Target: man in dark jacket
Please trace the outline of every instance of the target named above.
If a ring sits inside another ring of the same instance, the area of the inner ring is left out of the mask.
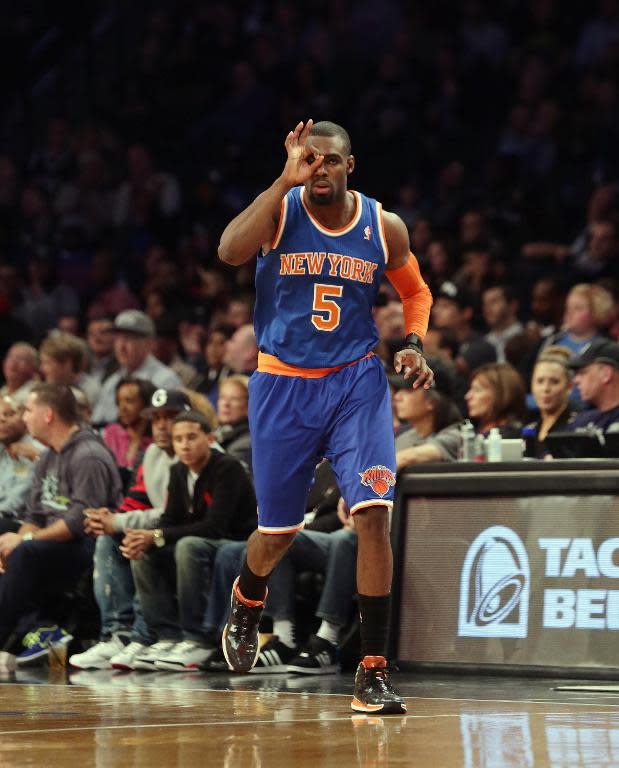
[[[0,539],[0,646],[7,644],[20,618],[31,612],[42,583],[50,584],[74,583],[92,564],[94,541],[84,534],[83,513],[87,507],[117,506],[121,497],[121,481],[112,455],[99,437],[90,428],[80,426],[76,401],[70,387],[60,384],[36,384],[26,400],[24,420],[32,437],[50,447],[43,453],[35,467],[31,491],[27,504],[23,524],[16,533],[5,533]],[[50,631],[35,638],[22,660],[29,661],[46,654],[49,643],[66,640],[68,636],[55,626]]]
[[[203,415],[194,411],[185,411],[175,418],[172,430],[173,447],[180,462],[171,468],[167,505],[156,530],[127,531],[122,547],[123,554],[131,560],[135,584],[146,622],[157,633],[158,641],[136,660],[138,668],[162,669],[184,671],[198,668],[212,654],[202,625],[209,585],[209,576],[217,549],[222,543],[232,540],[245,540],[256,526],[257,518],[254,491],[246,472],[239,461],[219,451],[212,451],[212,427]]]

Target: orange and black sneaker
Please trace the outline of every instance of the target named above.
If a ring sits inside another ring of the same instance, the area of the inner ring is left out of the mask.
[[[222,649],[230,670],[238,672],[248,672],[256,663],[260,652],[259,635],[259,624],[265,601],[253,601],[245,599],[238,590],[238,577],[232,588],[230,614],[222,636]]]
[[[354,696],[350,707],[355,711],[364,713],[385,715],[390,714],[405,714],[407,710],[405,700],[395,692],[390,681],[386,659],[382,656],[365,656],[358,666],[355,678]]]

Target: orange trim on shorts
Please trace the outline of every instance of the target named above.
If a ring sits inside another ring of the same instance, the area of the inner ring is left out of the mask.
[[[311,379],[317,378],[321,378],[335,372],[356,364],[361,361],[374,355],[374,352],[369,352],[361,358],[345,364],[329,368],[308,368],[291,365],[285,363],[273,355],[267,353],[259,352],[258,357],[258,372],[294,377],[299,377]]]
[[[389,509],[393,509],[393,502],[389,500],[376,499],[378,500],[360,502],[353,506],[350,510],[351,515],[363,508],[374,506],[385,506]]]

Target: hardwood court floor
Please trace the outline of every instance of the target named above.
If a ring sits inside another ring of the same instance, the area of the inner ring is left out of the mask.
[[[556,768],[619,766],[619,694],[556,691],[565,681],[397,674],[397,686],[407,698],[410,713],[404,717],[369,717],[353,715],[349,708],[352,677],[348,675],[311,679],[276,676],[242,676],[160,673],[79,672],[56,680],[43,671],[18,672],[15,678],[0,684],[0,768],[62,768],[70,766],[108,768],[200,767],[249,768],[352,768],[381,768],[389,766],[491,768],[549,767]]]

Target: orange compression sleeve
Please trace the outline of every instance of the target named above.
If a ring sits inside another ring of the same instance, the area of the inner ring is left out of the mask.
[[[404,265],[392,270],[386,270],[385,274],[400,296],[403,305],[405,329],[405,335],[415,333],[423,340],[427,331],[432,303],[432,296],[429,288],[423,279],[416,257],[411,252],[408,259]]]

